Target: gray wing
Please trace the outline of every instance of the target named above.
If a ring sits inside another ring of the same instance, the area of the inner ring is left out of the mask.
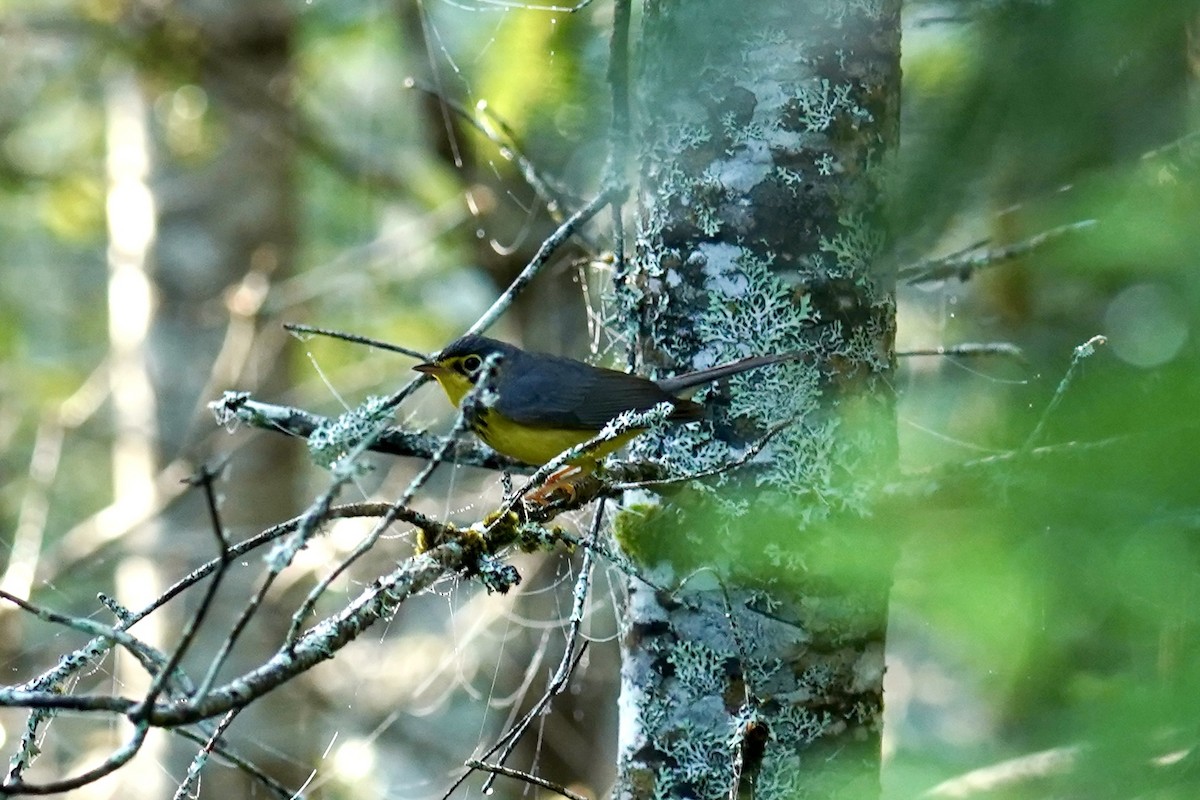
[[[520,363],[504,364],[498,383],[499,400],[495,408],[506,417],[522,424],[585,430],[597,430],[620,413],[631,410],[646,410],[665,400],[676,402],[676,409],[670,418],[679,421],[699,419],[703,407],[689,401],[677,399],[650,380],[621,372],[595,367],[570,359],[537,355],[539,359],[547,358],[551,361],[536,370],[520,369]],[[528,354],[522,353],[516,358],[529,358]]]

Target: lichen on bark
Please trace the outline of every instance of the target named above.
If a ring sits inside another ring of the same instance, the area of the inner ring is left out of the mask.
[[[726,797],[739,781],[753,780],[759,798],[860,792],[876,780],[887,587],[891,556],[885,533],[869,521],[869,484],[894,467],[896,446],[889,376],[893,365],[893,278],[876,267],[887,241],[881,208],[885,157],[896,140],[898,117],[899,0],[738,4],[710,0],[647,1],[643,24],[637,136],[640,211],[635,260],[617,289],[626,335],[635,342],[644,371],[682,371],[756,353],[801,352],[802,359],[750,372],[702,394],[712,412],[702,423],[639,439],[636,455],[661,460],[676,474],[698,473],[737,459],[770,430],[789,422],[747,467],[660,497],[643,495],[618,518],[618,541],[643,572],[631,582],[623,641],[621,774],[616,794],[631,797]],[[747,732],[766,730],[766,749],[748,763]]]

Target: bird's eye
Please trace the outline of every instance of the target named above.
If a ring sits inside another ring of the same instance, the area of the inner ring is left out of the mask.
[[[466,357],[462,360],[461,365],[465,373],[469,375],[472,375],[478,371],[482,364],[482,359],[477,355],[472,354]]]

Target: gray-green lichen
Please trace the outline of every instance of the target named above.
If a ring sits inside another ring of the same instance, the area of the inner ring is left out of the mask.
[[[889,381],[894,316],[888,277],[873,270],[887,239],[882,224],[883,153],[896,141],[899,0],[826,0],[796,4],[656,0],[646,5],[638,159],[641,179],[635,258],[619,286],[620,339],[639,343],[644,372],[679,373],[761,353],[800,353],[795,360],[748,372],[699,392],[710,412],[703,421],[642,437],[632,444],[634,457],[661,461],[675,475],[706,473],[737,463],[742,467],[673,488],[657,506],[650,496],[617,517],[618,542],[653,588],[631,583],[622,674],[622,797],[729,798],[739,770],[739,748],[752,721],[770,734],[755,780],[756,798],[801,797],[801,784],[824,766],[804,753],[867,738],[880,709],[879,681],[858,681],[859,656],[887,622],[874,584],[859,586],[845,576],[848,540],[836,526],[870,513],[865,486],[891,462],[895,446]]]
[[[678,476],[706,472],[738,460],[764,434],[789,420],[803,421],[785,429],[756,457],[755,481],[807,506],[801,521],[806,525],[846,509],[866,511],[861,496],[845,485],[844,476],[858,472],[855,434],[839,422],[833,406],[840,401],[824,363],[860,364],[865,372],[885,374],[891,367],[880,338],[888,338],[889,293],[868,276],[884,242],[876,201],[863,201],[877,191],[879,154],[888,133],[857,135],[874,129],[883,109],[874,107],[879,88],[853,67],[849,48],[805,50],[765,11],[762,26],[745,23],[746,10],[701,4],[690,13],[714,13],[721,45],[689,30],[694,46],[647,67],[647,106],[653,119],[639,140],[644,174],[636,263],[620,297],[629,326],[617,335],[654,343],[653,362],[666,368],[699,368],[756,353],[810,352],[813,358],[741,375],[719,391],[716,419],[657,438],[645,437],[635,447],[635,456],[660,459]],[[875,0],[846,10],[844,2],[787,12],[809,17],[815,27],[841,28],[851,19],[882,19],[894,13],[894,3]],[[841,279],[856,291],[862,318],[851,320],[812,299]],[[694,77],[695,92],[678,91],[671,70]],[[746,510],[746,502],[734,498],[725,504],[732,515]],[[705,484],[717,493],[728,483],[724,475]],[[730,60],[730,49],[747,55]]]
[[[376,437],[390,424],[393,411],[386,398],[370,397],[359,406],[321,424],[308,438],[307,445],[313,462],[339,475],[353,476],[370,469],[368,464],[359,458],[371,441]]]

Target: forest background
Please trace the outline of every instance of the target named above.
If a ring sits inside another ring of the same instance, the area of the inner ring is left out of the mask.
[[[608,153],[610,4],[595,1],[576,12],[497,3],[263,2],[243,3],[3,2],[0,22],[0,589],[66,613],[110,621],[97,592],[135,608],[216,553],[202,493],[180,482],[203,464],[221,464],[222,519],[235,541],[298,514],[329,479],[295,440],[216,425],[206,406],[228,388],[329,415],[401,386],[413,361],[396,353],[283,331],[285,321],[346,331],[431,352],[466,329],[522,269],[561,217],[596,191]],[[890,183],[891,258],[901,271],[896,376],[901,466],[909,475],[1054,446],[1061,448],[988,486],[987,502],[942,503],[887,520],[901,546],[890,602],[883,796],[910,797],[985,766],[1012,766],[981,780],[1016,797],[1045,797],[1047,780],[1085,797],[1194,797],[1200,726],[1200,496],[1196,410],[1200,289],[1200,140],[1197,133],[1198,10],[1191,1],[906,2],[900,146]],[[468,757],[536,699],[561,654],[579,553],[520,555],[521,589],[502,596],[449,579],[330,661],[261,701],[230,730],[237,750],[285,785],[326,797],[441,796]],[[584,632],[592,643],[564,693],[518,754],[522,767],[595,796],[611,783],[615,763],[618,581],[607,566],[595,578]],[[623,364],[623,343],[609,337],[611,228],[596,223],[560,251],[493,332],[543,350]],[[8,685],[30,679],[87,638],[0,605],[0,663]],[[107,756],[121,732],[112,723],[62,717],[48,730],[35,777],[71,775]],[[347,521],[313,542],[267,599],[269,624],[286,628],[297,597],[361,539],[363,529]],[[189,751],[164,736],[94,791],[99,795],[166,797],[182,782]],[[417,507],[468,521],[494,507],[501,493],[496,474],[458,466],[435,475]],[[399,493],[422,464],[379,456],[354,487],[365,498]],[[251,554],[215,599],[209,653],[263,565]],[[137,671],[112,654],[90,668],[85,687],[136,694]],[[428,389],[401,421],[447,427],[444,399]],[[0,709],[0,753],[17,753],[25,714]],[[345,601],[374,573],[348,573],[331,587]],[[167,641],[189,615],[183,606],[147,637]],[[998,345],[985,354],[916,354],[966,344]],[[402,558],[412,542],[384,539],[377,558]],[[563,523],[582,536],[588,517]]]

